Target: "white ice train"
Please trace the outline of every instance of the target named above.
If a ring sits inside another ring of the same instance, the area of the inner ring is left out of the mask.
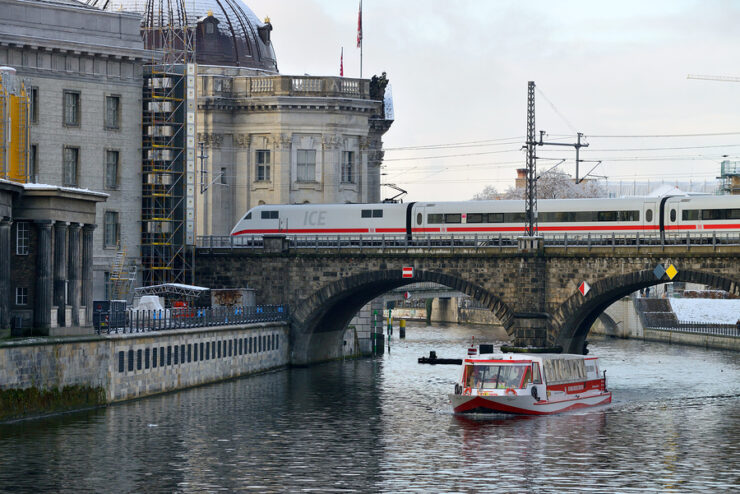
[[[263,205],[250,209],[231,231],[232,236],[257,236],[280,233],[294,236],[337,235],[376,235],[413,237],[432,235],[501,235],[505,237],[521,236],[525,227],[524,203],[520,199],[494,201],[382,203],[378,204],[331,204]],[[715,233],[740,232],[740,196],[676,195],[676,196],[619,198],[538,200],[538,228],[541,235],[567,234],[609,234],[613,232],[621,237],[670,232]]]

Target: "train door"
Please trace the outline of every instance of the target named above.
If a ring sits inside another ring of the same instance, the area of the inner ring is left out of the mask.
[[[659,229],[658,222],[658,216],[656,213],[656,202],[645,202],[643,212],[644,223],[643,230],[646,232],[654,232]]]
[[[413,212],[411,220],[411,228],[412,232],[418,235],[425,231],[426,225],[426,217],[425,208],[417,203],[416,207],[413,208]]]

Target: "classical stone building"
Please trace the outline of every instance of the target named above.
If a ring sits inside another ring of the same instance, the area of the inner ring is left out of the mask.
[[[120,245],[135,261],[139,256],[141,205],[141,134],[142,65],[147,55],[139,32],[140,16],[124,12],[105,12],[73,0],[0,0],[0,65],[12,66],[26,83],[31,101],[28,170],[28,181],[60,187],[96,191],[107,194],[109,200],[99,206],[91,223],[98,226],[92,234],[94,293],[95,299],[105,297],[106,279]],[[61,216],[59,221],[74,221]]]

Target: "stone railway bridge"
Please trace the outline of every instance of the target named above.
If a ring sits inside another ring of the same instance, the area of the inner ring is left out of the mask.
[[[475,247],[463,248],[392,248],[294,249],[283,240],[277,249],[266,242],[264,248],[200,248],[196,250],[196,284],[216,288],[249,287],[257,290],[257,304],[289,304],[291,312],[291,362],[297,366],[340,357],[344,329],[354,315],[369,301],[392,289],[416,282],[436,282],[466,294],[487,306],[501,322],[516,346],[561,347],[566,353],[583,353],[585,338],[592,324],[607,307],[622,297],[639,289],[670,281],[667,275],[657,278],[653,271],[660,263],[666,268],[672,264],[678,271],[672,281],[700,283],[740,296],[740,245],[584,247],[541,247],[537,249]],[[402,267],[414,267],[414,278],[402,278]],[[585,297],[577,288],[584,280],[591,286]]]

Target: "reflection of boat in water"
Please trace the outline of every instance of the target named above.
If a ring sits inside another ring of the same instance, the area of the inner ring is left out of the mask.
[[[454,413],[506,413],[539,415],[556,413],[611,403],[611,392],[607,391],[605,373],[600,378],[597,358],[568,354],[492,354],[464,358],[461,381],[455,385],[455,393],[449,396]]]

